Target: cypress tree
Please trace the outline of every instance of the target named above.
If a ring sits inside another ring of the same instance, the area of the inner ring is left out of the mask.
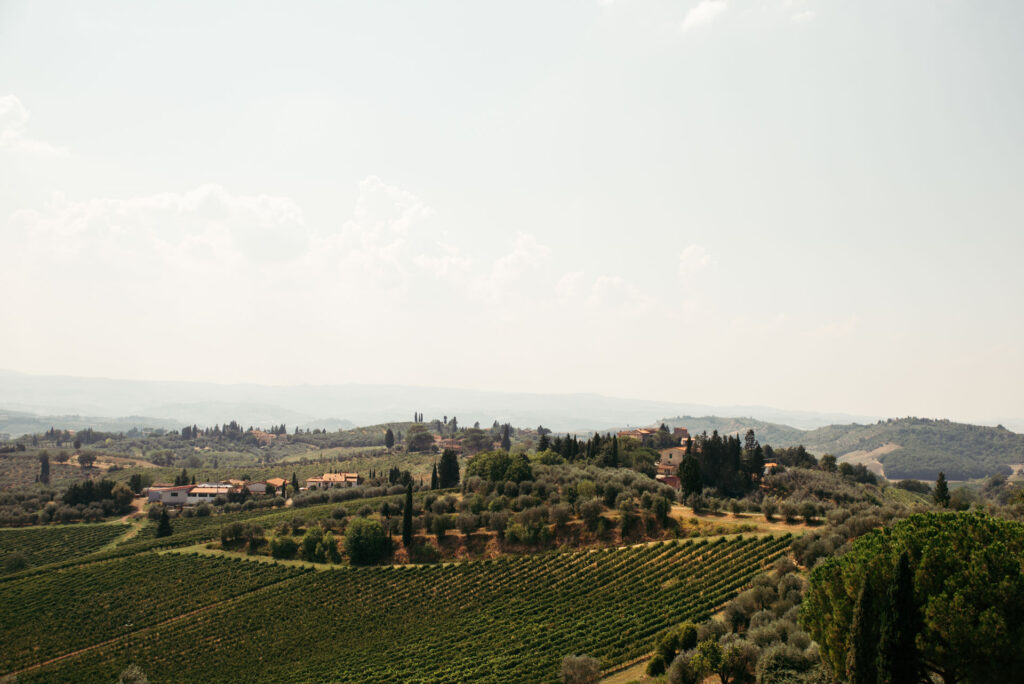
[[[432,466],[431,484],[430,489],[433,490],[438,489],[439,485],[438,471],[436,463]]]
[[[948,507],[950,500],[950,495],[944,472],[940,471],[937,478],[933,493],[933,502],[943,507]]]
[[[505,424],[503,428],[501,440],[501,449],[505,451],[509,451],[511,447],[510,432],[510,428],[509,424]]]
[[[875,595],[870,585],[869,579],[865,578],[859,591],[851,625],[851,647],[848,654],[847,671],[849,684],[875,684],[878,680],[877,667],[879,638],[877,621],[878,617],[875,602]]]
[[[438,471],[439,487],[443,489],[455,487],[459,484],[460,475],[459,472],[459,466],[456,451],[449,449],[445,449],[442,454]]]
[[[402,534],[402,539],[403,545],[407,548],[411,546],[412,542],[412,511],[413,507],[412,494],[412,485],[410,481],[407,485],[403,511]]]
[[[298,494],[299,490],[299,485],[296,474],[293,470],[292,482],[293,490],[293,494]]]
[[[394,445],[395,441],[395,437],[393,432],[391,428],[388,428],[385,435],[385,445],[388,450],[392,449]]]
[[[39,482],[46,484],[50,484],[50,468],[49,457],[47,453],[43,453],[39,455],[40,467]]]
[[[895,573],[880,611],[879,624],[879,639],[877,667],[879,684],[896,684],[920,681],[921,673],[920,655],[916,646],[916,636],[921,628],[920,614],[914,600],[913,575],[910,566],[908,553],[902,552],[897,562]]]
[[[162,509],[156,533],[156,537],[166,537],[171,535],[173,531],[166,509]]]
[[[678,476],[680,480],[682,492],[684,497],[693,494],[700,494],[702,490],[702,482],[699,462],[696,456],[688,453],[684,457],[678,469]]]

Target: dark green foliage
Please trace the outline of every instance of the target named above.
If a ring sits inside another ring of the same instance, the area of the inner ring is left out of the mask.
[[[678,470],[678,476],[680,480],[682,494],[684,498],[694,494],[701,494],[703,487],[699,462],[696,456],[688,453],[683,458]]]
[[[948,507],[950,503],[950,495],[944,472],[940,471],[937,477],[936,483],[932,494],[933,500],[938,506]]]
[[[437,467],[436,462],[432,467],[430,487],[431,490],[435,490],[439,488],[439,479]]]
[[[402,533],[402,540],[404,548],[410,548],[413,537],[412,521],[413,509],[412,484],[408,483],[403,508]]]
[[[356,518],[348,526],[345,537],[345,548],[351,563],[355,565],[368,565],[381,561],[390,550],[388,540],[385,535],[383,528],[378,521]]]
[[[394,433],[390,427],[386,429],[385,438],[385,445],[388,450],[392,449],[395,443],[395,438]]]
[[[456,452],[450,449],[445,449],[441,456],[437,472],[439,481],[439,486],[443,489],[452,488],[458,486],[460,479],[458,458]]]
[[[904,552],[900,556],[893,579],[884,598],[879,625],[878,661],[877,666],[879,684],[900,684],[904,682],[918,682],[921,677],[921,664],[915,638],[921,629],[921,618],[913,594],[913,578],[908,554]]]
[[[432,449],[434,442],[434,437],[427,427],[422,424],[418,423],[411,426],[406,436],[406,447],[409,452],[422,452]]]
[[[847,658],[846,673],[851,684],[874,684],[877,680],[877,661],[879,650],[878,613],[876,606],[876,589],[870,586],[870,582],[864,581],[859,592],[851,623],[850,647]]]
[[[506,452],[511,449],[510,428],[510,424],[506,424],[502,427],[501,442],[501,449]]]
[[[173,532],[173,529],[170,522],[168,514],[166,509],[161,509],[161,513],[156,531],[156,537],[160,538],[172,536]]]
[[[42,452],[39,456],[40,467],[39,482],[43,484],[50,484],[50,468],[49,457],[46,452]]]
[[[1018,646],[1024,642],[1024,624],[1018,618],[1024,611],[1024,577],[1019,559],[1024,555],[1024,524],[992,518],[980,513],[931,513],[914,515],[883,531],[872,531],[854,542],[849,552],[818,565],[811,574],[811,587],[805,596],[799,619],[821,648],[822,658],[838,676],[845,676],[848,663],[862,660],[855,652],[868,632],[857,627],[854,615],[865,613],[858,605],[865,586],[873,597],[892,596],[893,609],[880,623],[888,625],[884,643],[875,642],[875,653],[893,653],[894,643],[908,643],[913,630],[925,670],[947,681],[980,682],[1002,681],[1004,673],[1024,671],[1024,653]],[[908,577],[912,577],[913,601],[907,598]],[[907,568],[899,559],[906,554]],[[880,661],[889,664],[889,655]]]
[[[295,557],[298,551],[299,545],[294,539],[288,536],[276,537],[271,539],[270,544],[271,555],[275,558],[280,559],[291,559]]]
[[[477,476],[493,482],[506,481],[519,482],[532,479],[533,473],[528,458],[523,454],[512,455],[504,451],[478,453],[466,466],[466,477]]]

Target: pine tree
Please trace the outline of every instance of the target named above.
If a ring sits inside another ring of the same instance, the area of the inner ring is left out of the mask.
[[[402,539],[403,545],[407,548],[411,546],[412,542],[412,512],[413,508],[412,489],[412,484],[410,481],[407,485],[403,511],[402,532]]]
[[[439,479],[438,474],[437,465],[435,462],[432,468],[431,482],[430,486],[431,490],[436,490],[439,486]]]
[[[550,447],[550,441],[547,434],[542,434],[538,442],[537,451],[539,452],[548,450]]]
[[[162,509],[156,533],[156,537],[166,537],[171,535],[173,531],[166,509]]]
[[[937,478],[933,493],[933,499],[934,503],[943,507],[948,507],[950,500],[950,495],[944,472],[940,471]]]

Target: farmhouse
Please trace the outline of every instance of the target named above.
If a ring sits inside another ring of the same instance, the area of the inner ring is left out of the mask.
[[[325,473],[324,476],[308,478],[306,480],[307,489],[326,489],[336,487],[352,487],[359,484],[359,477],[357,473]]]
[[[186,503],[189,492],[193,487],[193,485],[182,485],[178,486],[170,485],[159,485],[155,484],[148,489],[148,502],[157,502],[172,506],[182,506]]]
[[[677,490],[681,489],[681,482],[679,478],[675,475],[666,475],[658,474],[656,476],[656,480],[662,483],[672,487]]]
[[[618,439],[630,438],[635,439],[643,443],[645,439],[655,435],[657,431],[656,429],[644,428],[639,428],[639,429],[619,431],[617,434]]]
[[[270,478],[266,480],[266,485],[272,485],[278,493],[283,494],[285,488],[288,483],[284,478]]]
[[[186,503],[191,504],[196,504],[206,502],[212,502],[218,496],[226,496],[233,491],[238,491],[229,484],[213,483],[201,483],[193,486],[188,490]]]

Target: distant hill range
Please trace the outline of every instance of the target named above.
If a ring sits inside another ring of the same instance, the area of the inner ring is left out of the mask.
[[[693,435],[716,430],[721,434],[744,434],[752,428],[761,443],[779,447],[802,445],[817,456],[829,453],[851,463],[861,463],[891,479],[935,479],[942,470],[949,480],[962,480],[1012,472],[1011,466],[1024,464],[1024,435],[1012,432],[1001,426],[991,427],[920,418],[889,419],[869,424],[831,425],[809,430],[747,418],[735,418],[678,416],[661,421],[672,427],[687,427]]]
[[[807,429],[843,422],[876,420],[879,416],[791,411],[759,406],[719,406],[621,398],[585,393],[552,394],[495,392],[449,388],[384,385],[301,385],[281,386],[126,380],[37,375],[0,370],[0,409],[51,416],[143,416],[185,424],[210,425],[236,420],[245,426],[330,427],[337,425],[370,425],[411,418],[414,412],[423,413],[427,420],[456,416],[460,425],[489,424],[496,420],[524,427],[544,426],[557,431],[591,431],[609,425],[643,425],[660,415],[745,415]]]

